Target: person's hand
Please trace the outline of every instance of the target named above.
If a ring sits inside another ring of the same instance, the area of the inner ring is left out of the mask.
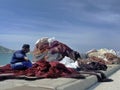
[[[27,62],[29,60],[28,57],[24,57],[24,58]]]

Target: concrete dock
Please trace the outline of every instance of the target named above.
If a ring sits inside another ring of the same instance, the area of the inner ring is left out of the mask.
[[[97,81],[98,83],[96,76],[92,75],[88,76],[87,75],[86,79],[80,79],[64,78],[48,79],[42,79],[30,81],[24,80],[20,79],[22,80],[16,79],[10,79],[2,81],[0,81],[0,90],[86,90],[91,87],[92,88],[91,86],[96,85]],[[108,76],[109,76],[120,69],[120,66],[118,65],[110,65],[107,71],[104,71],[104,73]],[[101,89],[95,89],[96,90],[103,90]],[[93,89],[91,89],[91,90],[95,90]],[[104,81],[103,84],[105,83]],[[108,83],[110,83],[109,81]]]
[[[94,85],[87,90],[119,90],[120,88],[120,71],[119,69],[116,73],[112,74],[109,78],[113,79],[113,82],[111,82],[99,83],[99,82]]]

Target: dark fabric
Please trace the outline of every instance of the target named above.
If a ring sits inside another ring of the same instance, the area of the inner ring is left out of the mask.
[[[97,70],[91,70],[93,71],[90,70],[88,71],[84,71],[80,72],[80,74],[84,74],[95,75],[97,78],[99,83],[100,82],[110,82],[114,80],[107,78],[105,74],[101,71]]]
[[[80,67],[79,66],[80,70],[86,71],[89,70],[105,70],[103,71],[107,70],[107,65],[97,62],[91,62],[88,64],[81,64],[79,65]]]
[[[15,70],[24,70],[29,68],[33,66],[32,65],[31,61],[27,60],[29,61],[18,62],[13,64],[11,64],[11,68]]]
[[[12,59],[10,63],[13,64],[15,63],[24,61],[24,57],[26,56],[26,53],[21,50],[19,50],[15,52],[14,53],[12,57]]]

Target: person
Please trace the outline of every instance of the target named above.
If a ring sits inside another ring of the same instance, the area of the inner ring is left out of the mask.
[[[32,63],[28,58],[26,54],[27,53],[30,51],[30,45],[29,44],[25,44],[23,45],[21,50],[17,50],[17,51],[13,53],[12,59],[10,63],[12,69],[17,70],[24,70],[29,68],[32,67]]]

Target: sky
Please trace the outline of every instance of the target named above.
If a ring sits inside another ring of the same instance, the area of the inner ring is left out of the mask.
[[[30,44],[31,48],[31,50],[33,50],[35,46],[35,42],[39,39],[43,37],[55,37],[55,39],[67,45],[71,48],[80,52],[85,52],[92,49],[96,49],[105,48],[109,49],[120,50],[120,39],[119,41],[120,35],[120,0],[0,0],[0,45],[4,46],[8,48],[16,50],[21,49],[21,46],[25,43]]]

